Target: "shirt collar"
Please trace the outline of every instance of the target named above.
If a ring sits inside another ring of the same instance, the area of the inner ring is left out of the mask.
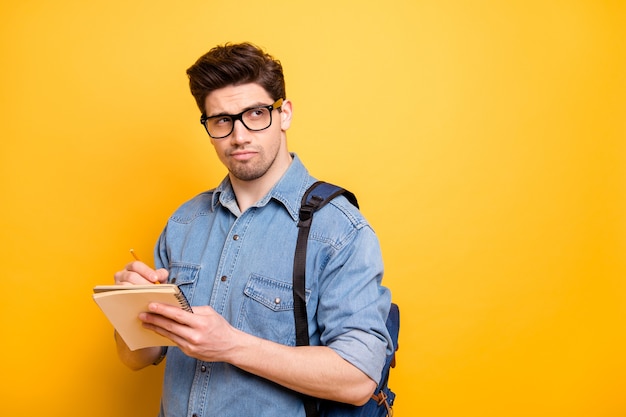
[[[292,162],[285,173],[269,192],[269,193],[256,203],[253,207],[261,207],[267,205],[269,201],[273,199],[281,203],[296,222],[298,220],[299,210],[302,198],[307,188],[314,180],[309,174],[306,168],[296,154],[292,153]],[[213,192],[211,204],[214,210],[218,203],[227,208],[233,213],[238,212],[235,194],[228,176],[227,175]]]

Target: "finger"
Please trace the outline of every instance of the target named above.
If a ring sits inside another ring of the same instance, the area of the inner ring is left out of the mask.
[[[193,309],[194,314],[199,315],[213,315],[218,313],[212,308],[213,307],[208,306],[194,306]]]
[[[142,326],[172,340],[179,345],[185,341],[190,334],[191,329],[182,317],[182,316],[191,314],[180,309],[180,308],[158,303],[153,303],[149,306],[150,312],[146,312],[140,313],[138,317],[142,322]],[[185,314],[178,315],[176,310]]]
[[[126,270],[122,270],[114,274],[115,284],[118,285],[141,285],[152,284],[152,282],[143,277],[137,273]]]
[[[140,261],[134,261],[126,266],[126,270],[133,272],[137,274],[146,281],[150,283],[161,282],[160,280],[159,273],[146,264]]]
[[[136,261],[127,265],[124,270],[116,272],[114,275],[115,283],[119,285],[137,285],[153,283],[158,280],[158,274],[144,263]]]
[[[119,271],[114,274],[114,280],[116,285],[129,285],[134,283],[138,279],[132,276],[137,274],[133,273],[132,273],[126,269]]]
[[[170,304],[158,303],[154,302],[148,304],[148,313],[152,313],[154,315],[161,316],[172,321],[174,321],[184,325],[189,325],[193,320],[194,313],[189,312],[184,310],[178,306],[168,305]],[[152,322],[155,317],[148,317],[148,321]]]
[[[184,340],[175,332],[174,333],[175,328],[180,329],[184,328],[183,326],[158,314],[146,313],[142,313],[138,316],[142,322],[142,326],[146,329],[151,330],[171,340],[175,343],[178,344]]]
[[[163,268],[160,268],[155,271],[156,273],[158,278],[158,282],[163,283],[167,282],[168,277],[169,275],[169,271]]]

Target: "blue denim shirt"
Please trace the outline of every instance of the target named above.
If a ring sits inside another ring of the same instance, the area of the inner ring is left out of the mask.
[[[263,199],[241,214],[228,177],[215,189],[201,194],[181,206],[171,217],[158,241],[155,251],[156,266],[170,269],[169,281],[178,284],[192,305],[210,305],[233,326],[252,335],[286,345],[295,346],[292,285],[293,258],[297,235],[297,223],[300,201],[307,187],[315,181],[296,155],[285,175]],[[357,209],[341,196],[315,214],[309,238],[306,265],[306,295],[311,345],[327,345],[375,381],[379,380],[385,357],[391,346],[385,324],[390,302],[390,292],[381,285],[383,266],[378,240],[370,226]],[[225,363],[207,363],[188,357],[177,348],[170,347],[167,356],[160,416],[232,416],[241,417],[284,416],[305,416],[301,398],[292,391]]]

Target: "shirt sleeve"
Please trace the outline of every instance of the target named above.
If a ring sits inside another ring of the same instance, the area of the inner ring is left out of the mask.
[[[391,297],[390,291],[381,285],[383,274],[383,261],[378,239],[369,225],[364,221],[355,225],[353,230],[344,241],[335,243],[330,255],[324,265],[321,276],[317,315],[321,344],[328,346],[375,381],[379,381],[387,354],[391,353],[392,343],[386,327],[386,319],[390,309]]]
[[[157,241],[155,245],[154,254],[154,259],[155,269],[164,268],[169,268],[169,262],[167,253],[166,242],[166,234],[167,226],[162,232]]]

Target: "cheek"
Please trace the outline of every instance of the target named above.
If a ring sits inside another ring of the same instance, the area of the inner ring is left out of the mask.
[[[216,154],[221,161],[225,161],[225,148],[226,148],[222,142],[219,142],[215,140],[212,140],[211,143],[216,153]]]
[[[211,143],[214,148],[217,151],[215,152],[220,152],[224,147],[224,141],[225,143],[226,139],[215,139],[211,138]]]

